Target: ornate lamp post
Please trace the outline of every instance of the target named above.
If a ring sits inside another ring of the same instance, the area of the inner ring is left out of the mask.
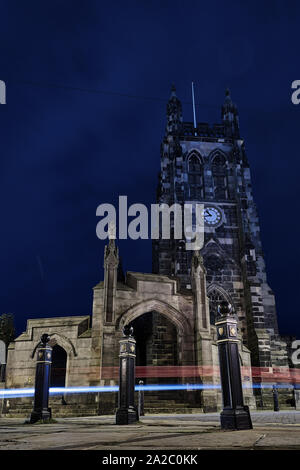
[[[116,414],[116,424],[130,424],[135,423],[138,419],[138,414],[134,402],[135,376],[136,341],[132,336],[134,328],[126,326],[123,330],[124,338],[120,340],[120,352],[119,356],[120,360],[119,373],[119,383],[118,406]]]
[[[218,309],[219,316],[215,324],[217,329],[217,341],[219,353],[219,357],[221,381],[223,400],[223,410],[220,416],[222,429],[239,430],[252,429],[252,424],[248,406],[244,406],[242,387],[241,375],[239,357],[237,331],[237,319],[232,313],[232,307],[229,303],[224,301],[219,304]]]
[[[49,396],[50,374],[51,370],[52,354],[52,347],[48,344],[50,337],[46,334],[41,335],[41,342],[38,347],[37,354],[36,370],[35,383],[34,406],[30,419],[30,423],[34,423],[40,420],[47,420],[51,418],[51,410],[48,406]]]

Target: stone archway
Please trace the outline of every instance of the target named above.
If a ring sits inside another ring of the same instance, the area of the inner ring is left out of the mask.
[[[136,369],[136,380],[142,380],[149,385],[153,384],[171,387],[162,391],[150,390],[145,392],[145,406],[149,408],[155,407],[158,399],[167,410],[176,403],[193,402],[199,400],[194,392],[192,396],[186,396],[186,391],[173,389],[173,385],[193,382],[193,377],[187,379],[185,366],[192,366],[195,362],[194,336],[196,332],[187,308],[186,314],[163,300],[155,298],[142,301],[133,305],[120,315],[116,323],[116,336],[121,336],[122,328],[126,325],[138,326],[145,318],[144,327],[151,326],[152,330],[148,336],[144,334],[144,342],[142,346],[144,357],[145,367],[140,367],[138,362]],[[137,359],[139,362],[139,341],[142,337],[137,334]]]
[[[68,386],[69,382],[70,368],[71,358],[77,357],[77,352],[75,347],[72,341],[67,337],[60,333],[54,332],[49,334],[50,340],[49,344],[54,348],[57,345],[66,352],[66,359],[65,372],[64,376],[65,378],[64,382],[66,387]],[[35,354],[38,347],[40,343],[40,340],[35,346],[30,355],[30,359],[33,365],[35,362]]]
[[[57,344],[53,346],[52,353],[52,361],[51,370],[50,387],[65,387],[66,379],[67,357],[67,353],[64,348]]]
[[[153,333],[153,312],[147,312],[131,321],[129,325],[133,327],[133,335],[136,341],[136,366],[151,366],[152,364],[151,350]]]
[[[66,388],[69,384],[69,380],[71,363],[71,358],[77,357],[77,352],[73,343],[69,338],[64,335],[60,333],[54,332],[49,335],[50,337],[50,344],[52,341],[54,345],[57,345],[64,350],[66,354],[65,377],[65,386]]]
[[[178,331],[181,336],[185,334],[186,330],[191,326],[189,318],[183,313],[178,310],[169,304],[161,300],[155,299],[152,299],[144,301],[135,304],[125,311],[120,315],[116,324],[117,329],[120,330],[126,325],[133,321],[134,319],[147,312],[155,311],[165,316],[176,325]]]
[[[133,335],[136,341],[136,366],[176,366],[179,364],[178,343],[178,330],[173,322],[172,322],[165,316],[155,311],[147,312],[131,321],[129,325],[133,327]]]
[[[171,328],[168,323],[175,326],[177,338],[176,339],[176,361],[174,360],[172,365],[177,365],[192,364],[194,360],[193,353],[193,345],[189,344],[189,340],[193,342],[193,328],[188,317],[183,313],[164,301],[156,299],[152,299],[143,301],[132,306],[120,315],[116,325],[116,329],[119,335],[125,325],[129,325],[137,319],[150,312],[156,315],[158,322],[160,317],[165,320],[161,326],[167,330],[167,334],[170,334]]]

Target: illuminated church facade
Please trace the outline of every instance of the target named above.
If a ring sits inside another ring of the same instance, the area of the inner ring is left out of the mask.
[[[242,375],[245,388],[245,403],[254,409],[255,401],[252,389],[251,366],[276,367],[288,367],[287,344],[279,337],[274,295],[267,281],[257,212],[252,193],[250,170],[243,140],[240,135],[238,113],[228,91],[221,111],[222,121],[218,125],[198,124],[183,121],[181,104],[173,86],[167,106],[167,125],[161,148],[161,165],[156,202],[170,205],[177,203],[204,204],[204,244],[200,252],[185,250],[185,239],[153,240],[153,273],[128,272],[124,276],[120,267],[118,249],[114,240],[110,240],[105,249],[104,258],[104,280],[94,287],[92,322],[90,316],[49,318],[28,320],[26,331],[9,345],[6,381],[6,387],[28,387],[34,383],[35,363],[33,353],[41,335],[46,332],[52,338],[54,360],[53,369],[64,371],[61,376],[52,374],[53,385],[78,386],[114,385],[118,383],[119,343],[124,325],[132,324],[137,342],[137,380],[142,379],[149,383],[155,383],[155,376],[148,378],[144,367],[184,370],[199,367],[198,376],[174,373],[158,380],[162,383],[200,382],[204,385],[213,385],[195,394],[187,393],[169,400],[175,406],[180,399],[188,406],[206,411],[213,411],[221,408],[221,394],[218,388],[218,357],[215,322],[218,304],[222,299],[230,302],[238,318]],[[113,412],[116,406],[114,393],[101,396],[89,394],[88,403],[95,413]],[[79,398],[70,395],[70,403]]]

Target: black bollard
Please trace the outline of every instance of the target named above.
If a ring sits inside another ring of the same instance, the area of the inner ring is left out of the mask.
[[[279,412],[280,411],[279,406],[279,400],[277,387],[274,385],[273,384],[272,391],[273,395],[274,409],[275,412]]]
[[[116,414],[116,424],[132,424],[138,421],[138,413],[134,403],[135,375],[136,341],[132,336],[133,332],[133,328],[125,327],[123,331],[124,338],[120,340],[120,352],[119,356],[120,360],[119,375],[119,383],[118,406]]]
[[[138,412],[139,416],[144,416],[144,391],[142,388],[138,393]],[[140,387],[144,385],[144,383],[141,379],[139,382]]]
[[[252,429],[252,424],[248,406],[244,406],[242,387],[241,375],[239,357],[237,331],[237,319],[232,313],[232,307],[229,303],[224,301],[219,304],[218,309],[219,316],[215,324],[217,328],[217,341],[219,353],[219,357],[221,381],[223,401],[223,410],[220,416],[222,429],[239,430]]]
[[[30,423],[32,424],[40,420],[45,421],[51,419],[51,410],[48,406],[49,398],[49,393],[50,377],[52,357],[52,348],[47,344],[50,339],[47,333],[41,336],[41,342],[38,348],[37,353],[35,384],[34,405],[32,413],[31,412]]]

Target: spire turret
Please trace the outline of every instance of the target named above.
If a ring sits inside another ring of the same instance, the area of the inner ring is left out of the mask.
[[[114,238],[109,238],[109,243],[105,246],[104,257],[104,308],[105,320],[108,324],[114,321],[114,307],[116,292],[118,272],[119,258],[119,254],[118,249],[116,246]]]
[[[172,84],[170,98],[167,104],[167,119],[166,134],[171,135],[177,134],[180,132],[183,119],[182,118],[182,107],[181,103],[176,94],[176,89],[174,84]]]
[[[239,130],[239,122],[238,111],[236,105],[232,101],[230,94],[230,91],[227,87],[225,94],[225,98],[224,103],[222,107],[222,111],[221,115],[225,128],[225,132],[228,137],[238,138],[240,137]]]

